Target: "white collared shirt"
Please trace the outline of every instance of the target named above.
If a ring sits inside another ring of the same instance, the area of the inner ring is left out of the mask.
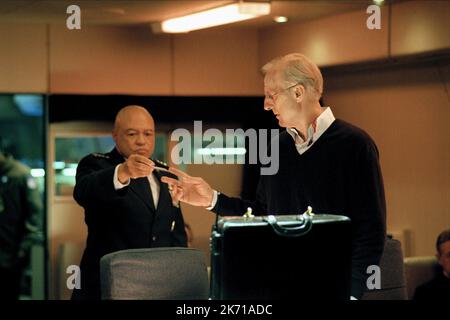
[[[287,128],[286,131],[291,135],[294,140],[297,151],[301,155],[309,149],[330,126],[334,122],[335,118],[332,112],[330,107],[326,107],[324,111],[319,115],[315,121],[315,131],[313,124],[310,124],[307,130],[307,136],[305,140],[300,136],[295,128]]]
[[[159,199],[160,187],[158,179],[153,175],[155,174],[151,174],[147,177],[150,184],[151,191],[155,208],[157,208]],[[130,183],[130,179],[124,184],[121,183],[118,178],[118,169],[119,165],[117,165],[114,172],[113,181],[115,190],[118,190],[123,188],[129,185]]]

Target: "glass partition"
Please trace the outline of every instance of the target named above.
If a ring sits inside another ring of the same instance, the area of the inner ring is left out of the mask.
[[[55,196],[72,196],[75,183],[76,168],[79,161],[85,156],[94,152],[105,153],[110,151],[114,146],[114,142],[111,136],[76,136],[72,137],[57,137],[55,140],[55,160],[53,163],[55,182]]]
[[[45,299],[45,248],[44,234],[45,218],[44,211],[45,179],[45,115],[44,96],[33,94],[1,94],[0,99],[0,277],[2,297],[7,294],[9,299]]]
[[[74,134],[73,136],[55,137],[55,160],[53,163],[55,186],[55,196],[68,196],[72,197],[73,191],[75,184],[76,169],[79,162],[82,158],[91,153],[105,153],[109,152],[114,148],[115,144],[111,135],[105,136],[98,135],[86,136],[82,136]],[[155,149],[152,157],[163,161],[167,161],[167,138],[165,134],[156,133],[155,142]]]

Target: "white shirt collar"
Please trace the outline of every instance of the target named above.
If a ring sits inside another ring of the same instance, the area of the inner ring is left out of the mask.
[[[319,116],[315,121],[315,131],[312,124],[308,127],[306,141],[300,136],[295,128],[287,128],[286,131],[291,135],[294,140],[296,148],[299,154],[302,154],[308,150],[330,126],[334,122],[335,118],[332,112],[330,107],[326,107],[325,109]]]

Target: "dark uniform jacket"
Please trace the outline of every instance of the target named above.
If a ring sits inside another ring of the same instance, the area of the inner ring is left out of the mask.
[[[186,247],[186,236],[182,211],[177,207],[173,206],[167,185],[160,181],[162,175],[171,175],[167,173],[153,172],[161,184],[157,209],[154,205],[149,183],[147,178],[131,179],[130,185],[116,191],[113,182],[113,177],[116,166],[125,160],[115,149],[108,154],[91,154],[81,160],[77,169],[74,198],[85,210],[85,219],[88,229],[88,234],[86,246],[80,266],[81,272],[81,289],[74,289],[72,299],[100,299],[100,268],[99,264],[100,258],[106,254],[120,250],[139,248],[164,247]]]
[[[5,155],[4,160],[0,162],[0,268],[9,269],[19,267],[20,262],[19,256],[29,253],[32,244],[42,242],[42,212],[43,206],[37,186],[36,181],[31,177],[29,168],[19,162],[9,155]]]

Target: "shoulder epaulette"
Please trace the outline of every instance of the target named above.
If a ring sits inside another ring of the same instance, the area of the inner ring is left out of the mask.
[[[92,153],[91,155],[97,158],[101,158],[108,159],[110,158],[109,155],[100,153]]]

